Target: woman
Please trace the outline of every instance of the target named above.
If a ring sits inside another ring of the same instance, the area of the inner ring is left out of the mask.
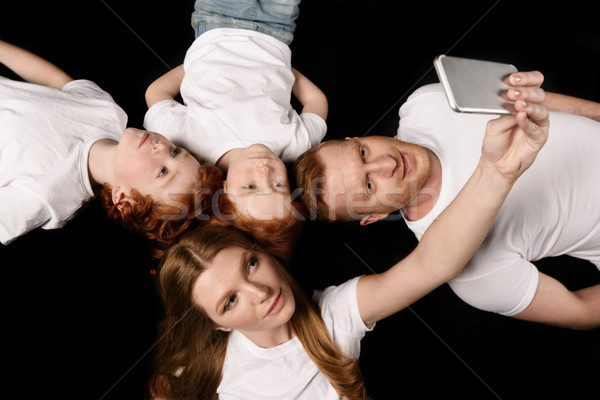
[[[327,288],[317,299],[320,311],[314,308],[280,264],[251,239],[236,231],[212,226],[188,233],[165,254],[160,267],[160,283],[167,316],[161,328],[161,346],[156,358],[156,368],[151,390],[156,398],[250,398],[363,399],[366,395],[357,360],[362,336],[378,321],[401,310],[458,274],[478,247],[516,179],[531,165],[548,136],[548,110],[541,104],[525,99],[516,103],[517,115],[498,118],[488,124],[478,167],[459,195],[430,227],[415,250],[404,259],[382,274],[357,277],[339,286]]]

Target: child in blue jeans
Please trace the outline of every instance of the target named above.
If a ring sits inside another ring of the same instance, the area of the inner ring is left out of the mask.
[[[290,244],[289,237],[285,239],[275,233],[296,233],[300,218],[292,202],[286,168],[283,162],[292,162],[307,149],[319,143],[326,134],[327,98],[309,79],[291,67],[291,53],[288,44],[292,41],[299,1],[217,1],[197,0],[192,19],[197,38],[187,51],[183,64],[168,72],[150,85],[146,93],[146,100],[149,108],[144,120],[145,127],[162,133],[226,171],[223,200],[220,205],[220,222],[235,225],[245,230],[251,229],[255,237],[272,242],[265,244],[272,250],[276,242]],[[291,93],[303,104],[300,114],[291,107]],[[183,104],[174,99],[180,92]]]

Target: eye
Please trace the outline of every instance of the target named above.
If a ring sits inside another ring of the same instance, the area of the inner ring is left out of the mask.
[[[277,182],[273,184],[273,187],[278,188],[282,188],[283,186],[283,184],[278,182]]]
[[[228,311],[229,310],[234,306],[237,299],[237,295],[233,295],[229,297],[224,306],[224,311]]]
[[[367,182],[366,186],[368,191],[371,191],[373,187],[373,184],[371,182]]]
[[[159,177],[161,177],[167,174],[168,171],[166,167],[162,166],[164,167],[160,170],[159,175]]]
[[[367,154],[366,149],[362,148],[360,148],[360,154],[361,158],[365,159]]]
[[[247,184],[249,185],[245,185],[244,188],[252,190],[257,188],[256,187],[254,184],[253,184]]]
[[[175,147],[171,153],[172,158],[173,157],[177,156],[180,152],[180,149],[176,147]]]
[[[248,262],[247,266],[248,272],[252,272],[255,267],[257,267],[258,263],[258,261],[257,257],[252,257]]]

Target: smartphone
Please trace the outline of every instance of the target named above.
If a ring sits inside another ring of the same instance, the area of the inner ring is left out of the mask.
[[[440,55],[434,59],[434,66],[439,79],[443,86],[449,103],[452,109],[459,112],[478,113],[507,114],[514,113],[514,103],[502,96],[510,86],[503,81],[509,75],[517,71],[514,65],[473,59]]]

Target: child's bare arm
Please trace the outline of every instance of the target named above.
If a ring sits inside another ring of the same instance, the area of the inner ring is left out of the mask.
[[[46,60],[28,51],[4,41],[0,40],[0,61],[18,75],[28,82],[58,89],[62,89],[65,84],[74,79],[58,67]]]
[[[325,120],[326,120],[328,112],[328,103],[327,98],[323,92],[311,81],[305,76],[294,68],[292,68],[295,78],[295,82],[292,88],[292,92],[293,94],[303,106],[302,113],[310,112],[318,115]]]
[[[173,100],[179,94],[182,81],[185,75],[183,64],[181,64],[160,77],[150,84],[146,91],[145,96],[147,107],[149,108],[156,103],[163,100]]]

